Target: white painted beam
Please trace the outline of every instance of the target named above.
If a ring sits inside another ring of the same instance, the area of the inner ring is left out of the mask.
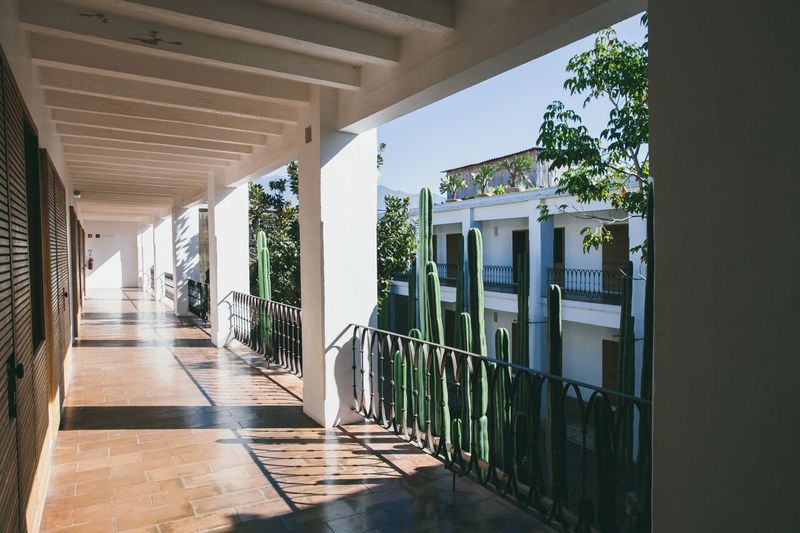
[[[234,116],[192,109],[188,109],[109,98],[98,96],[47,89],[45,93],[45,100],[48,107],[56,109],[66,109],[80,111],[88,111],[113,115],[155,119],[167,121],[211,126],[239,131],[267,134],[275,131],[279,123],[265,120]]]
[[[110,148],[84,146],[64,145],[65,158],[70,159],[81,156],[98,156],[105,157],[145,159],[154,162],[160,162],[164,161],[175,162],[192,163],[217,166],[230,166],[232,161],[218,158],[211,158],[140,151],[122,150]]]
[[[26,0],[20,4],[20,19],[26,29],[36,32],[75,38],[93,42],[113,44],[118,47],[146,52],[158,57],[168,57],[187,60],[202,64],[209,64],[344,89],[357,89],[360,84],[360,69],[349,64],[319,58],[286,50],[257,45],[152,22],[134,19],[114,14],[110,23],[106,24],[94,17],[82,17],[84,8],[45,0]]]
[[[76,162],[68,165],[69,172],[88,172],[130,175],[141,175],[158,176],[179,177],[194,180],[203,180],[207,179],[207,172],[203,172],[169,169],[145,169],[122,164],[103,162]]]
[[[321,51],[334,52],[345,60],[386,64],[392,64],[398,62],[399,50],[399,40],[391,36],[326,19],[245,0],[225,0],[224,4],[191,0],[127,0],[114,6],[114,11],[138,18],[163,21],[169,24],[193,27],[200,30],[207,28],[220,28],[229,33],[235,32],[258,42],[294,49],[312,55]]]
[[[62,37],[32,33],[31,38],[31,53],[34,64],[136,80],[244,97],[275,101],[292,104],[308,102],[309,87],[306,83],[194,63],[163,57],[156,60],[150,55]]]
[[[167,146],[103,139],[84,138],[75,136],[65,135],[61,136],[62,145],[67,146],[88,146],[145,152],[205,157],[210,158],[224,159],[232,161],[237,161],[241,159],[241,155],[224,152],[172,146]]]
[[[434,31],[450,30],[455,26],[456,12],[455,2],[451,0],[320,0],[321,2],[335,6],[339,8],[366,13],[378,18],[413,28]]]
[[[112,139],[135,142],[171,146],[179,146],[202,149],[244,154],[252,153],[253,147],[249,145],[204,140],[162,135],[116,130],[105,128],[67,124],[59,124],[56,128],[57,132],[64,135],[78,136],[88,138]]]
[[[72,179],[72,183],[84,182],[97,183],[102,183],[107,181],[110,183],[124,183],[151,184],[166,186],[186,186],[191,187],[201,182],[198,180],[185,180],[172,178],[132,176],[104,174],[79,173],[70,171],[70,176]]]
[[[155,161],[147,159],[101,156],[93,155],[77,155],[73,154],[65,158],[69,164],[89,162],[115,162],[131,166],[144,168],[186,170],[201,171],[210,172],[213,167],[212,165],[191,164],[181,162]]]
[[[110,115],[91,112],[60,109],[54,109],[51,113],[52,120],[57,123],[84,125],[100,127],[118,130],[174,136],[186,138],[228,142],[242,144],[259,145],[266,143],[266,136],[261,134],[231,130],[209,126],[180,123],[152,119]],[[275,124],[273,135],[280,135],[282,131],[282,124]]]

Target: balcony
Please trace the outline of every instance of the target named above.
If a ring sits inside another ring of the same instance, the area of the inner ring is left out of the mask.
[[[507,266],[484,265],[484,288],[488,291],[516,294],[517,290],[513,267]],[[441,286],[455,287],[457,283],[457,278],[459,270],[458,265],[452,264],[437,264],[437,270]],[[396,278],[399,281],[408,281],[409,272]]]
[[[566,300],[581,301],[617,305],[621,303],[624,284],[623,274],[618,270],[567,269],[563,268],[548,268],[548,283],[560,285],[562,292],[562,297]]]

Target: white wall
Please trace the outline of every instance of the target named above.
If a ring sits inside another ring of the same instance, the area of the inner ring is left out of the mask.
[[[599,221],[591,220],[583,220],[570,215],[554,215],[554,228],[564,228],[565,268],[570,269],[587,269],[598,270],[602,269],[602,254],[601,250],[592,249],[584,253],[582,247],[583,237],[579,232],[587,226],[592,227]]]
[[[565,321],[561,324],[563,328],[563,377],[587,383],[591,385],[602,386],[602,346],[603,340],[617,341],[617,329],[601,327],[580,323]]]
[[[84,223],[85,231],[92,236],[86,239],[87,259],[91,257],[94,263],[92,271],[87,269],[87,289],[104,288],[137,287],[138,283],[138,275],[137,224],[133,222],[110,222],[86,221]]]
[[[164,296],[163,285],[163,274],[168,273],[172,274],[174,267],[173,253],[174,249],[174,245],[172,235],[172,216],[167,216],[155,222],[154,235],[154,259],[156,283],[156,297],[160,299]]]
[[[496,331],[500,328],[506,328],[510,336],[512,333],[512,324],[517,318],[516,313],[512,313],[501,311],[497,311],[490,309],[485,309],[485,330],[487,345],[487,355],[490,357],[496,357],[495,342]],[[494,319],[496,314],[497,320]],[[513,345],[513,341],[509,348]]]
[[[528,219],[515,219],[489,220],[482,221],[482,230],[484,250],[484,265],[501,266],[513,266],[512,247],[512,232],[519,230],[528,230]]]
[[[439,224],[433,226],[433,234],[436,235],[437,245],[436,255],[437,253],[438,264],[455,263],[452,260],[447,258],[447,234],[462,234],[461,224],[450,224]]]

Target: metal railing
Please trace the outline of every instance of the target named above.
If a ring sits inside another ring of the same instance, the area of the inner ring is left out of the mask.
[[[207,324],[209,323],[210,295],[210,285],[193,279],[189,279],[187,284],[188,302],[189,311],[202,320]]]
[[[507,266],[484,265],[484,286],[486,290],[497,292],[517,293],[517,287],[513,267]],[[457,264],[437,264],[437,270],[441,286],[455,287],[457,283],[457,279],[459,270]],[[395,277],[397,281],[408,281],[409,271],[401,275]]]
[[[149,288],[149,289],[155,292],[156,290],[156,282],[155,271],[153,267],[152,267],[148,270]]]
[[[576,381],[381,330],[353,324],[353,380],[354,410],[443,460],[454,475],[469,475],[520,505],[534,510],[544,522],[559,524],[565,531],[649,531],[650,476],[652,467],[650,438],[651,402]]]
[[[164,296],[170,300],[174,300],[174,293],[175,288],[174,285],[174,277],[172,273],[166,272],[162,274],[163,279],[164,291]]]
[[[563,298],[569,300],[588,301],[615,304],[620,304],[624,287],[624,275],[621,270],[615,270],[568,269],[562,268],[548,268],[548,283],[560,285]]]
[[[237,292],[232,292],[232,322],[235,338],[255,351],[262,354],[268,360],[298,375],[302,376],[302,333],[301,308],[260,298],[256,296]]]

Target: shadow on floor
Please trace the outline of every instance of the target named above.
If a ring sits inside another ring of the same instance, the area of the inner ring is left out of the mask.
[[[186,347],[213,348],[214,346],[209,338],[178,338],[176,339],[86,339],[76,341],[75,346],[85,348],[112,348],[123,347],[127,348],[156,347]]]

